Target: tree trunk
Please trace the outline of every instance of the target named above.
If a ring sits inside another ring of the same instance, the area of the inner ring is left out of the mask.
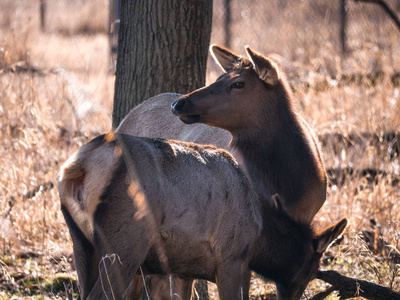
[[[137,0],[133,1],[127,0],[122,0],[121,21],[119,30],[118,51],[113,116],[113,126],[116,127],[127,113],[135,106],[150,97],[163,92],[187,93],[204,85],[209,42],[211,33],[212,11],[212,0]]]

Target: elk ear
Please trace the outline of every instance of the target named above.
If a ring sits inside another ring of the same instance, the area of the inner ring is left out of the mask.
[[[243,58],[234,53],[227,49],[222,47],[215,44],[214,44],[210,46],[210,51],[212,56],[218,65],[222,68],[224,72],[228,72],[232,70],[235,65]]]
[[[322,254],[337,237],[342,234],[346,227],[348,222],[346,218],[341,219],[338,223],[329,227],[320,233],[318,235],[314,241],[315,241],[314,248],[315,246],[315,252]]]
[[[279,195],[279,194],[275,193],[277,194],[272,195],[271,198],[272,204],[274,208],[278,211],[283,211],[282,205],[282,201]]]
[[[279,80],[279,73],[277,65],[273,62],[259,53],[253,50],[248,46],[246,46],[245,49],[248,55],[254,66],[255,70],[261,79],[268,84],[273,85],[277,84]]]

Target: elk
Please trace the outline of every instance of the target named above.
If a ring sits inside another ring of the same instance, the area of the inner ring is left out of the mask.
[[[140,266],[145,274],[172,274],[184,278],[201,278],[216,282],[221,300],[248,299],[249,275],[251,270],[276,283],[279,299],[299,299],[310,280],[316,277],[321,256],[331,242],[343,232],[347,223],[346,218],[316,235],[308,224],[294,220],[278,205],[268,205],[275,201],[280,202],[279,196],[274,196],[274,201],[261,201],[244,173],[238,166],[237,162],[227,151],[213,147],[175,141],[108,134],[96,138],[82,147],[62,166],[58,184],[62,211],[71,234],[82,299],[118,299],[135,295],[134,277]]]
[[[229,150],[244,168],[260,194],[266,199],[277,192],[281,196],[283,207],[289,215],[300,221],[310,223],[325,201],[327,183],[325,171],[319,148],[313,133],[307,124],[299,115],[295,108],[293,95],[283,73],[274,62],[248,47],[245,48],[249,58],[242,57],[220,46],[212,45],[210,50],[215,60],[225,72],[211,85],[194,91],[186,95],[172,94],[161,94],[144,102],[132,110],[121,123],[116,132],[140,136],[160,137],[205,144],[212,144]],[[173,117],[168,108],[172,103],[172,112],[183,122]]]
[[[219,77],[215,83],[183,96],[179,94],[161,94],[145,101],[130,112],[117,128],[116,132],[139,136],[160,137],[204,144],[211,144],[229,150],[244,168],[265,200],[270,195],[277,193],[281,196],[284,210],[295,219],[309,223],[325,201],[327,181],[324,167],[317,142],[312,131],[295,110],[294,98],[283,73],[274,62],[248,47],[245,48],[249,58],[242,57],[220,46],[212,45],[210,51],[214,59],[225,73]],[[172,103],[172,110],[179,118],[175,118],[169,111]]]

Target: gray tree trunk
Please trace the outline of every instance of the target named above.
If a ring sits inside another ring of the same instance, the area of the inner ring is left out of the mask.
[[[204,85],[205,81],[206,65],[211,32],[212,14],[212,0],[122,0],[118,45],[118,50],[113,115],[113,128],[117,126],[126,114],[135,106],[150,97],[163,92],[187,93]]]

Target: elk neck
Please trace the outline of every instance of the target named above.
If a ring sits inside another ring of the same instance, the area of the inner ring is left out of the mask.
[[[249,263],[249,268],[267,279],[283,283],[290,281],[295,269],[300,269],[305,261],[308,261],[312,254],[312,243],[313,233],[312,229],[309,225],[294,221],[282,211],[277,211],[267,205],[263,205],[263,224],[273,224],[273,226],[263,226],[261,235],[253,249]]]
[[[230,130],[233,136],[230,147],[239,161],[244,167],[249,177],[261,195],[266,198],[276,193],[280,194],[286,206],[296,205],[305,194],[308,182],[316,177],[315,161],[310,143],[306,133],[307,127],[293,109],[290,95],[284,90],[271,99],[262,99],[258,114],[255,118],[258,126]]]

